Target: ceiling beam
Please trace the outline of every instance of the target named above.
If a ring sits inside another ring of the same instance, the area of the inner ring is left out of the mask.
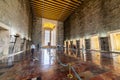
[[[43,9],[35,7],[34,6],[33,11],[39,11],[43,12],[46,11],[50,11],[55,13],[62,12],[73,12],[75,10],[68,11],[70,10],[58,10],[60,9],[56,10],[49,8],[45,8]]]
[[[62,6],[67,6],[74,7],[78,7],[76,5],[72,5],[67,3],[63,3],[64,0],[62,2],[57,0],[45,0],[44,3],[45,1],[55,4]],[[41,0],[39,0],[39,1],[40,1]]]
[[[42,12],[38,10],[35,10],[34,13],[41,13],[41,15],[43,15],[47,13],[47,14],[58,15],[56,16],[63,14],[70,13],[72,12],[55,12],[57,13],[50,11],[46,11]]]
[[[60,8],[48,5],[43,6],[43,5],[32,3],[31,6],[41,8],[51,8],[55,10],[64,10],[65,9],[71,11],[77,8]]]
[[[44,0],[44,2],[40,0],[36,1],[38,0],[33,0],[35,1],[31,1],[37,3],[38,4],[45,5],[49,5],[54,6],[58,8],[74,8],[76,7],[72,6],[62,4],[58,3],[60,4],[57,4],[53,2],[51,3],[50,1]]]
[[[65,4],[76,6],[79,6],[81,4],[77,3],[72,2],[74,1],[68,0],[55,0],[55,1]]]
[[[30,0],[30,4],[32,8],[33,14],[34,16],[39,17],[50,19],[54,20],[58,20],[62,21],[66,20],[66,19],[72,12],[73,14],[75,10],[80,6],[83,1],[84,0]]]

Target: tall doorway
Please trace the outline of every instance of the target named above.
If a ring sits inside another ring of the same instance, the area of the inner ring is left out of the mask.
[[[43,30],[44,28],[44,32],[43,37],[44,35],[43,41],[43,45],[44,47],[51,46],[56,46],[56,29],[55,24],[49,22],[45,22],[47,23],[44,23]]]

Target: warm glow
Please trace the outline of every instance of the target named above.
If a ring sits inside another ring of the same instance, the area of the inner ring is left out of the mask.
[[[80,48],[84,47],[85,49],[85,39],[84,38],[80,38]]]
[[[44,39],[44,46],[48,46],[48,44],[49,42],[51,46],[55,46],[56,44],[56,33],[55,29],[53,30],[51,30],[45,29],[45,33],[44,36],[45,34]]]
[[[44,29],[54,29],[55,28],[55,24],[49,23],[51,22],[48,22],[44,23],[44,27],[43,25]]]
[[[120,55],[116,54],[112,54],[113,58],[113,63],[115,70],[120,70]],[[114,56],[115,56],[115,57],[114,58]]]
[[[50,41],[50,31],[49,30],[45,30],[45,34],[44,45],[47,46]]]
[[[68,54],[71,54],[70,49],[70,40],[68,40]]]
[[[100,49],[99,44],[99,40],[98,36],[95,36],[91,37],[91,49],[99,50]]]
[[[64,43],[64,47],[66,47],[66,42],[65,40]],[[65,54],[66,52],[66,48],[65,49]]]
[[[51,45],[54,46],[56,45],[56,29],[53,29],[51,32]]]
[[[64,47],[66,47],[66,41],[64,41]]]
[[[99,52],[93,52],[92,55],[92,62],[98,65],[102,65],[99,63],[101,63],[100,56],[101,56]]]
[[[111,35],[110,33],[111,42],[111,46],[113,51],[120,51],[120,33],[112,33]]]
[[[73,45],[76,45],[76,40],[74,38],[73,43]]]
[[[70,48],[70,40],[68,40],[68,48]]]

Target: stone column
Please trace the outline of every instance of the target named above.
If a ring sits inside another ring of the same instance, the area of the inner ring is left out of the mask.
[[[63,22],[58,21],[57,31],[56,34],[56,39],[57,37],[56,41],[57,45],[63,45],[64,35],[64,31]]]

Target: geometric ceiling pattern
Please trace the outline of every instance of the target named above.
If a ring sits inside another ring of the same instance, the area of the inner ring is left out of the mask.
[[[30,4],[32,8],[33,15],[37,17],[40,17],[49,19],[63,21],[73,12],[80,6],[83,1],[84,0],[30,0]]]

